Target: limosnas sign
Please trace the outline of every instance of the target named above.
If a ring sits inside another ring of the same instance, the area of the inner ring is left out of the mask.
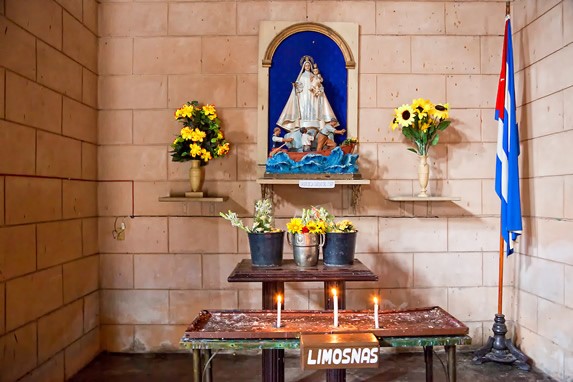
[[[335,369],[358,368],[377,368],[379,360],[379,343],[375,336],[371,333],[362,333],[358,334],[318,334],[302,335],[300,343],[301,347],[301,365],[303,369]]]

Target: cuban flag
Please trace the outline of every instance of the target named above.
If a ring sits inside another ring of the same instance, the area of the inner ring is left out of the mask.
[[[496,192],[501,201],[501,234],[505,242],[506,254],[510,255],[513,251],[513,244],[517,237],[522,231],[522,223],[519,179],[518,158],[520,151],[518,126],[516,122],[516,107],[514,81],[514,71],[511,27],[508,15],[505,22],[505,32],[502,57],[502,63],[497,95],[495,117],[498,122],[498,136],[497,141],[495,186]]]

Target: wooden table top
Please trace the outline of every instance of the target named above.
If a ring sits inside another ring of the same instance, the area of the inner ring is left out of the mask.
[[[282,266],[276,267],[253,267],[250,259],[246,259],[239,262],[228,278],[228,282],[261,282],[318,281],[377,281],[379,277],[358,260],[354,260],[354,264],[345,266],[325,266],[321,259],[316,267],[297,267],[293,259],[283,260]]]
[[[380,311],[378,315],[380,325],[378,329],[374,327],[373,310],[354,311],[350,310],[339,311],[339,323],[338,327],[333,327],[333,311],[283,311],[281,317],[281,328],[276,328],[277,312],[272,310],[224,310],[202,311],[189,326],[184,334],[186,338],[251,339],[258,339],[299,338],[301,334],[311,334],[372,333],[378,337],[456,336],[468,334],[468,327],[440,307],[431,307],[403,310]]]

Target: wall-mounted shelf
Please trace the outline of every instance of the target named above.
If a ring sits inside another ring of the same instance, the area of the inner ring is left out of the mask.
[[[452,196],[432,196],[422,197],[406,195],[399,196],[387,196],[387,200],[398,202],[432,202],[453,201],[460,201],[462,197]]]
[[[157,199],[161,202],[223,202],[227,200],[229,198],[225,197],[194,197],[174,196],[163,196],[165,197],[160,197]]]
[[[272,199],[274,194],[273,185],[297,185],[301,188],[316,189],[333,188],[338,185],[351,186],[352,191],[351,202],[351,207],[356,209],[361,193],[361,185],[368,185],[371,183],[370,179],[331,179],[324,177],[318,177],[314,179],[304,178],[259,178],[255,181],[261,186],[261,193],[263,198],[268,198]]]
[[[299,185],[300,181],[319,181],[317,182],[326,181],[324,182],[332,181],[336,185],[366,185],[370,184],[370,179],[295,179],[297,178],[289,179],[267,178],[257,178],[257,183],[262,185],[291,184]]]

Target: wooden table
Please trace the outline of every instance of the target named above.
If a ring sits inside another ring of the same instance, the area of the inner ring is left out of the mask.
[[[194,356],[194,369],[195,381],[201,381],[201,371],[204,366],[210,366],[205,361],[211,349],[230,349],[234,350],[255,349],[271,350],[298,349],[300,345],[300,336],[304,334],[345,333],[373,333],[382,347],[423,347],[426,367],[426,381],[433,381],[433,346],[444,346],[447,354],[447,373],[449,382],[456,382],[456,345],[471,345],[471,339],[467,334],[469,328],[439,307],[432,307],[398,311],[383,311],[379,313],[380,328],[374,329],[372,311],[340,311],[340,327],[332,327],[332,313],[325,311],[284,311],[281,328],[275,328],[276,312],[268,311],[241,310],[201,312],[188,328],[180,343],[183,348],[192,349]],[[275,367],[273,381],[285,376]]]
[[[284,295],[284,282],[324,282],[324,310],[333,310],[333,302],[330,291],[333,287],[337,289],[339,296],[339,309],[345,309],[345,303],[346,281],[378,281],[378,276],[357,259],[352,265],[344,266],[325,266],[321,260],[316,267],[299,268],[292,259],[284,260],[281,267],[253,267],[251,261],[247,259],[240,261],[228,278],[228,282],[262,282],[262,309],[276,310],[276,294]],[[284,349],[276,350],[263,350],[263,382],[284,382]],[[345,381],[345,370],[327,370],[327,382]]]

